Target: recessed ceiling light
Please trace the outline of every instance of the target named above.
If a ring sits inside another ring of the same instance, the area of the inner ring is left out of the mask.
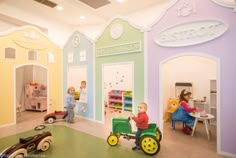
[[[63,10],[63,7],[59,5],[56,6],[57,10],[61,10],[59,11]]]
[[[80,19],[83,20],[85,19],[85,16],[81,15],[83,16],[80,16]]]
[[[124,0],[115,0],[119,3],[122,3],[126,1]]]

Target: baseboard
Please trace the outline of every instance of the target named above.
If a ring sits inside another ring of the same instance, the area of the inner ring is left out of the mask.
[[[0,128],[2,128],[10,126],[17,124],[13,122],[13,123],[1,125]]]
[[[234,158],[236,158],[236,154],[225,152],[222,151],[218,153],[218,154],[229,157]]]
[[[87,120],[98,123],[103,124],[105,123],[102,121],[100,121],[89,118],[83,116],[77,115],[75,115],[75,117],[82,118],[86,120]]]

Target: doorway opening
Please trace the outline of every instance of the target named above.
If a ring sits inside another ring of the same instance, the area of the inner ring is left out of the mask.
[[[116,117],[129,117],[131,111],[132,113],[134,109],[134,96],[133,92],[134,88],[134,66],[133,62],[127,62],[123,63],[119,63],[103,64],[102,67],[102,104],[104,115],[104,124],[110,127],[111,123],[111,118]],[[131,125],[133,126],[133,124],[131,121]]]
[[[46,112],[48,109],[48,69],[44,67],[39,65],[30,64],[28,65],[22,65],[16,68],[15,71],[15,104],[16,114],[15,112],[16,123],[21,123],[31,119],[43,118],[45,116]]]
[[[85,116],[88,111],[89,111],[88,106],[86,107],[79,107],[80,91],[81,83],[82,81],[86,81],[87,84],[87,66],[85,65],[83,66],[73,66],[68,68],[67,84],[67,88],[71,86],[73,86],[75,88],[75,92],[76,106],[74,109],[76,115],[83,116]],[[86,95],[88,95],[87,90],[90,85],[86,84]]]
[[[161,77],[160,82],[160,94],[161,116],[160,120],[163,120],[160,125],[163,130],[163,135],[165,135],[165,128],[172,128],[171,123],[171,119],[166,119],[167,112],[171,105],[168,106],[169,101],[174,99],[178,99],[179,94],[176,93],[181,90],[176,87],[177,83],[183,83],[188,86],[180,88],[187,89],[192,89],[192,98],[189,103],[189,106],[193,107],[197,107],[203,109],[207,113],[214,115],[215,119],[210,120],[210,125],[211,129],[215,134],[215,139],[218,149],[220,138],[220,119],[219,112],[220,108],[219,102],[219,98],[220,93],[219,89],[220,69],[219,70],[220,64],[219,59],[214,57],[201,54],[196,54],[192,55],[186,54],[182,54],[167,59],[161,62],[160,73]],[[198,130],[198,132],[202,132],[202,136],[207,136],[205,129],[204,127],[202,131]],[[176,128],[182,129],[182,123]]]

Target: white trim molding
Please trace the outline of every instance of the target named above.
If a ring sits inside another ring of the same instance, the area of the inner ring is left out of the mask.
[[[159,63],[159,101],[159,105],[163,105],[162,94],[162,81],[163,65],[164,64],[169,61],[176,58],[186,56],[198,56],[207,58],[216,62],[217,64],[217,79],[216,77],[217,85],[217,105],[216,105],[218,110],[217,111],[217,132],[217,152],[218,154],[222,153],[221,144],[221,123],[220,106],[220,82],[221,84],[220,77],[220,73],[221,75],[220,69],[221,61],[220,63],[220,58],[210,55],[200,52],[184,52],[179,54],[170,56],[166,58]],[[160,129],[163,129],[163,108],[164,107],[160,106],[160,113],[159,117],[160,121]]]
[[[108,21],[104,26],[100,33],[99,34],[95,39],[94,41],[96,42],[102,35],[106,28],[111,24],[113,20],[119,19],[127,22],[133,27],[140,30],[140,32],[144,32],[146,29],[145,27],[137,24],[128,18],[120,15],[116,15],[118,16],[115,16]]]
[[[21,64],[14,66],[13,77],[13,93],[14,99],[13,98],[14,103],[13,101],[14,106],[13,104],[14,110],[14,122],[9,125],[13,125],[11,124],[15,125],[16,123],[16,99],[17,101],[16,96],[16,71],[17,69],[28,65],[33,66],[38,66],[46,70],[47,74],[47,114],[49,111],[50,102],[49,104],[50,92],[50,85],[49,78],[50,80],[49,75],[49,71],[48,67],[45,67],[44,65],[33,63],[27,63],[25,64]]]
[[[102,120],[100,120],[104,123],[105,123],[105,119],[104,119],[105,117],[103,113],[105,109],[103,108],[105,107],[104,104],[104,95],[103,91],[104,85],[103,87],[104,83],[103,85],[104,81],[104,67],[107,66],[117,65],[130,64],[132,65],[132,112],[134,112],[135,98],[135,94],[134,90],[135,80],[134,81],[135,76],[134,78],[135,72],[134,73],[135,69],[135,62],[133,61],[124,61],[126,62],[122,62],[106,63],[102,64],[102,81],[101,79],[102,83],[101,81],[102,89],[101,88],[102,92],[102,103],[101,101],[102,109]]]
[[[234,9],[235,14],[236,12],[236,1],[232,2],[225,0],[212,0],[213,2],[221,6]]]

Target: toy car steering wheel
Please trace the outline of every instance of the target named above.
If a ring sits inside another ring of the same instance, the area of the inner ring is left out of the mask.
[[[47,127],[44,125],[39,125],[35,127],[34,130],[36,131],[41,130]]]

